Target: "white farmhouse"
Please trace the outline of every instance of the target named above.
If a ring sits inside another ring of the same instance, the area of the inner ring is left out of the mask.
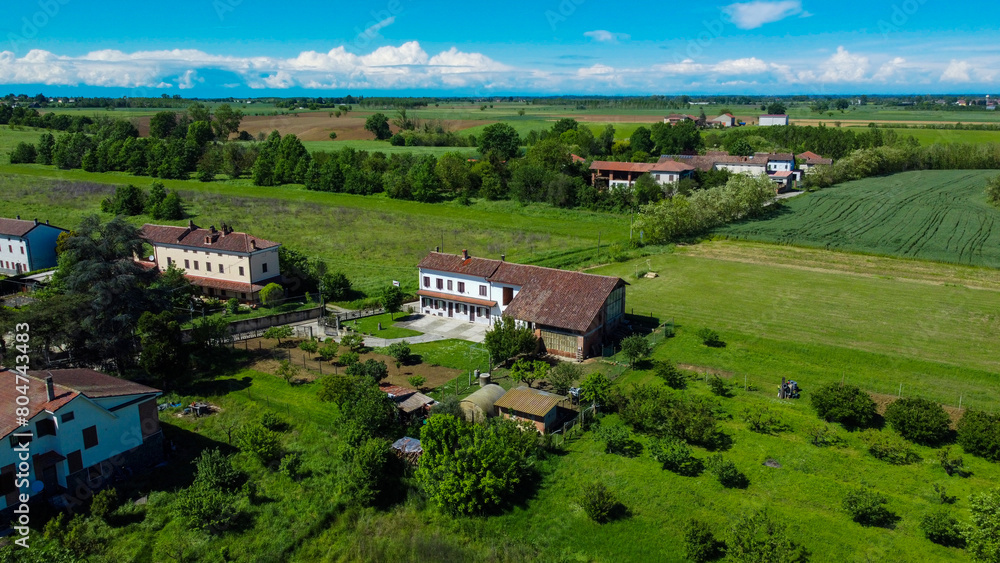
[[[0,274],[14,275],[36,270],[55,267],[57,263],[55,248],[58,236],[66,230],[51,225],[47,222],[41,223],[36,219],[32,221],[22,220],[18,215],[16,219],[0,218]]]
[[[609,188],[631,187],[638,178],[644,174],[648,173],[661,185],[669,185],[689,176],[695,170],[694,166],[674,160],[661,158],[657,163],[638,163],[603,161],[592,161],[590,168],[592,175],[592,185],[596,186],[598,180],[605,180]]]
[[[256,302],[260,290],[269,283],[281,283],[278,252],[281,244],[234,231],[224,224],[219,231],[213,226],[207,229],[201,228],[189,221],[188,227],[181,227],[145,224],[139,234],[154,248],[153,261],[147,265],[165,271],[171,264],[185,271],[185,277],[206,295],[223,299],[236,298],[244,302]]]
[[[26,385],[12,370],[0,370],[0,402],[11,407],[0,410],[0,514],[8,522],[13,510],[20,505],[19,495],[31,491],[33,500],[46,499],[70,505],[87,500],[90,492],[104,487],[117,470],[124,472],[154,466],[162,461],[164,448],[156,401],[161,392],[156,389],[88,369],[64,369],[44,372],[28,372]],[[14,407],[21,387],[27,385],[27,426],[19,426]],[[23,476],[18,475],[20,469],[26,469]]]
[[[601,345],[612,335],[624,318],[625,308],[625,282],[619,278],[511,263],[505,261],[471,257],[464,249],[462,255],[456,255],[432,252],[418,264],[420,310],[423,314],[489,325],[505,314],[533,329],[548,353],[580,359],[599,354]]]

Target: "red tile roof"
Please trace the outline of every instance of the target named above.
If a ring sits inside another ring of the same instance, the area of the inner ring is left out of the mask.
[[[654,165],[649,163],[613,162],[615,161],[593,161],[589,169],[597,171],[632,172],[644,173],[650,171]]]
[[[821,156],[811,151],[806,151],[797,155],[797,158],[805,160],[822,158]]]
[[[59,369],[43,371],[28,371],[29,375],[42,381],[42,387],[44,391],[44,378],[51,375],[55,384],[77,392],[89,398],[99,398],[137,394],[160,393],[160,390],[90,369],[80,368],[76,369]]]
[[[626,283],[619,278],[471,257],[465,259],[461,256],[432,252],[420,262],[419,268],[472,275],[484,278],[491,282],[522,287],[505,309],[505,313],[521,320],[578,332],[586,331],[600,311],[611,292],[617,287]],[[420,290],[417,295],[456,300],[460,300],[455,296]]]
[[[0,235],[23,237],[37,226],[44,224],[34,221],[4,218],[0,218]]]
[[[795,173],[791,171],[778,171],[780,172],[776,172],[771,176],[773,177],[784,178],[792,177]]]
[[[204,229],[190,222],[188,227],[182,227],[145,224],[140,231],[141,236],[151,243],[160,244],[166,244],[208,250],[250,253],[259,250],[280,246],[280,243],[257,238],[245,233],[226,230]]]
[[[664,160],[663,159],[652,165],[650,172],[686,172],[695,170],[695,167],[689,164],[673,160]]]
[[[26,419],[30,419],[43,411],[54,412],[77,397],[81,393],[57,383],[54,386],[54,400],[48,401],[46,385],[43,379],[33,377],[33,373],[29,371],[28,402],[26,406],[29,410]],[[0,403],[10,407],[0,409],[0,438],[4,438],[13,432],[26,431],[32,430],[18,425],[14,409],[15,402],[20,393],[15,386],[24,384],[22,379],[19,384],[15,372],[4,368],[0,368]]]

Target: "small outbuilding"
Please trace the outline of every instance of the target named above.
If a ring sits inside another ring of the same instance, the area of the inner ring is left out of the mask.
[[[422,447],[419,439],[408,437],[403,437],[394,442],[391,446],[393,453],[399,458],[412,465],[417,465],[422,454]]]
[[[496,401],[502,397],[506,392],[501,386],[494,384],[490,384],[482,387],[467,397],[460,401],[459,406],[465,414],[466,421],[475,422],[482,422],[487,418],[491,418],[497,416],[495,405]]]
[[[532,423],[540,433],[545,434],[557,420],[557,404],[566,399],[562,396],[535,389],[521,386],[506,392],[495,404],[498,415],[518,421],[527,421]]]

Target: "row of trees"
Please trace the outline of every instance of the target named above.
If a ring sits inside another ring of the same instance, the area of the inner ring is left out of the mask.
[[[868,149],[877,147],[902,145],[914,147],[918,145],[917,141],[911,136],[902,137],[891,129],[880,128],[873,125],[866,130],[858,133],[851,129],[821,126],[798,126],[794,125],[771,127],[738,128],[706,133],[705,138],[706,145],[720,147],[733,154],[748,156],[759,151],[785,150],[797,154],[808,150],[835,159],[841,158],[858,149]]]

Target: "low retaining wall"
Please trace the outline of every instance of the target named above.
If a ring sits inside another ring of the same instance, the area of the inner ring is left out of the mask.
[[[313,308],[267,316],[248,319],[237,320],[229,323],[229,334],[234,335],[265,330],[270,327],[297,323],[319,318],[322,316],[322,308],[318,306]],[[189,341],[191,329],[187,329],[182,332],[182,337],[184,341]]]

